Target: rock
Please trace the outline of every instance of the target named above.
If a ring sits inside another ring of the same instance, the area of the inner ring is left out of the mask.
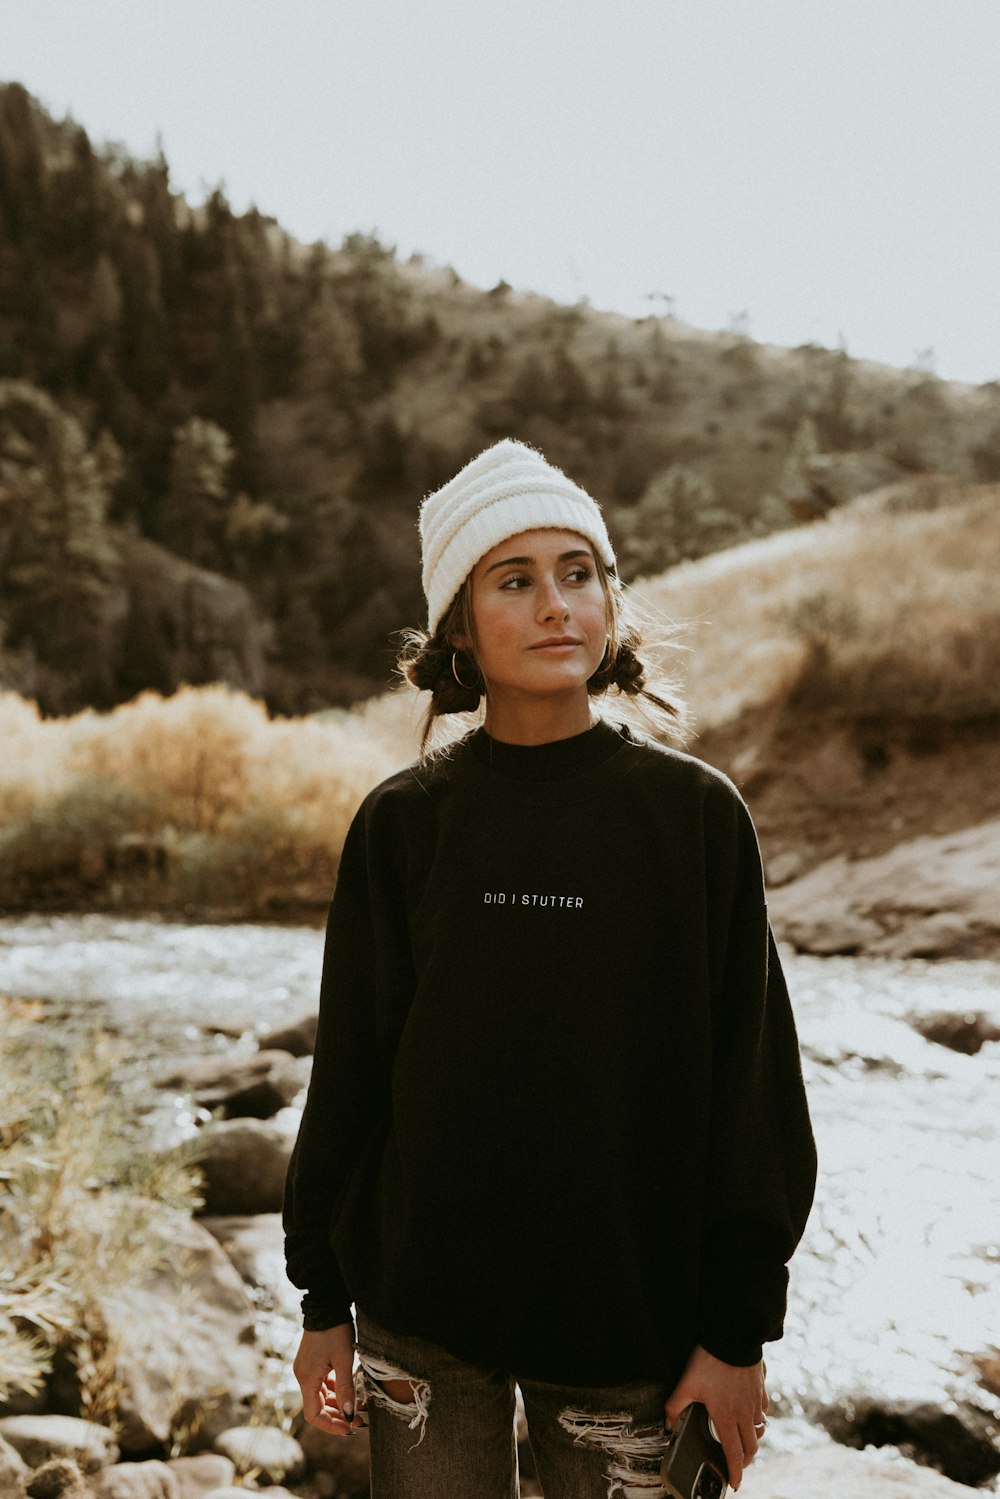
[[[303,1476],[306,1468],[306,1461],[303,1450],[298,1441],[287,1433],[274,1427],[245,1425],[225,1431],[216,1436],[215,1449],[231,1459],[239,1474],[254,1473],[267,1481],[278,1482],[286,1479],[293,1483]]]
[[[818,1449],[772,1456],[764,1450],[746,1472],[740,1491],[740,1499],[832,1499],[969,1499],[969,1489],[930,1469],[920,1467],[890,1451],[858,1451],[834,1445]]]
[[[272,1031],[260,1037],[259,1044],[263,1050],[283,1050],[297,1057],[310,1056],[314,1053],[318,1022],[318,1014],[312,1012],[291,1026]]]
[[[769,904],[777,935],[801,950],[822,954],[862,952],[897,957],[1000,957],[1000,903],[995,896],[1000,884],[1000,818],[953,834],[916,838],[877,858],[851,861],[840,855],[772,892]]]
[[[118,1349],[117,1377],[121,1386],[118,1406],[123,1450],[138,1455],[163,1445],[179,1430],[189,1429],[190,1439],[209,1446],[215,1432],[241,1420],[245,1403],[260,1386],[260,1356],[255,1345],[255,1307],[241,1279],[214,1237],[184,1214],[178,1214],[172,1231],[177,1254],[136,1283],[123,1286],[115,1297],[105,1296],[100,1303],[112,1345]]]
[[[203,1499],[248,1499],[248,1495],[253,1495],[253,1499],[296,1499],[295,1495],[285,1488],[280,1486],[270,1486],[262,1489],[254,1488],[250,1490],[234,1485],[211,1490],[205,1495]]]
[[[1000,1397],[1000,1354],[994,1352],[980,1356],[974,1361],[979,1372],[980,1381],[984,1388],[996,1397]]]
[[[332,1435],[306,1424],[298,1435],[310,1470],[334,1476],[338,1496],[367,1496],[369,1492],[369,1435],[367,1430],[357,1429],[351,1438]]]
[[[41,1465],[29,1478],[24,1491],[32,1499],[93,1499],[94,1493],[76,1462],[67,1458],[55,1458]]]
[[[118,1456],[118,1447],[112,1434],[107,1428],[76,1417],[60,1415],[24,1415],[3,1418],[0,1422],[0,1436],[17,1451],[29,1467],[36,1468],[53,1458],[69,1458],[87,1473],[92,1473],[114,1462]]]
[[[1000,1040],[1000,1027],[992,1023],[983,1012],[950,1013],[940,1012],[935,1014],[911,1017],[910,1023],[926,1039],[966,1055],[976,1055],[986,1043]]]
[[[29,1471],[27,1465],[15,1447],[0,1437],[0,1495],[20,1495],[23,1481]]]
[[[773,889],[780,885],[786,884],[800,875],[802,871],[803,857],[799,850],[787,849],[769,856],[766,863],[766,876],[769,889]]]
[[[245,1117],[267,1119],[292,1102],[308,1083],[308,1069],[283,1050],[268,1049],[247,1055],[212,1056],[187,1060],[160,1075],[156,1082],[157,1087],[190,1093],[199,1106],[211,1110],[222,1109],[227,1118]]]
[[[285,1177],[294,1142],[291,1134],[271,1123],[252,1120],[217,1121],[204,1127],[200,1136],[202,1149],[198,1161],[204,1178],[204,1214],[216,1216],[227,1216],[277,1212],[281,1209]]]
[[[244,1281],[272,1297],[278,1308],[293,1318],[298,1316],[302,1293],[286,1278],[284,1257],[284,1233],[280,1213],[246,1216],[201,1218],[200,1222],[217,1239]]]
[[[833,1404],[818,1407],[814,1417],[836,1441],[853,1448],[896,1446],[939,1469],[958,1483],[974,1487],[1000,1472],[1000,1450],[995,1443],[996,1430],[987,1414],[957,1404],[954,1410],[944,1410],[929,1402],[845,1397]]]
[[[204,1499],[209,1492],[230,1486],[235,1478],[235,1467],[231,1460],[218,1453],[206,1452],[174,1459],[166,1464],[177,1480],[181,1499]]]
[[[164,1462],[154,1460],[146,1462],[118,1464],[104,1470],[97,1481],[96,1488],[98,1499],[182,1499],[182,1491],[177,1477]]]

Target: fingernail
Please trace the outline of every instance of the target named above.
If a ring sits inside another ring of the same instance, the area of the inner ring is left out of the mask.
[[[349,1421],[353,1418],[354,1412],[354,1406],[352,1402],[345,1402],[342,1407],[342,1411],[345,1419]]]

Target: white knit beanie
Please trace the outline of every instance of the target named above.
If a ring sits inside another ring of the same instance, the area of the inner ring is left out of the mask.
[[[428,601],[428,629],[434,635],[459,589],[479,560],[507,537],[529,529],[556,528],[577,532],[591,542],[606,567],[613,570],[616,559],[602,514],[595,500],[532,447],[506,438],[491,446],[463,467],[455,477],[423,501],[419,519],[423,558],[422,584]]]

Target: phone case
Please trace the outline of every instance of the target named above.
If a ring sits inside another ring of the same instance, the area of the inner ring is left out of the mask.
[[[672,1435],[661,1466],[661,1481],[670,1499],[722,1499],[728,1491],[728,1471],[722,1447],[712,1433],[706,1408],[699,1402],[687,1407],[682,1414]]]

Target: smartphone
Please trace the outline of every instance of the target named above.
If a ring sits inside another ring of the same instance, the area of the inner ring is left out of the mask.
[[[693,1403],[684,1410],[670,1439],[661,1467],[661,1483],[671,1499],[722,1499],[728,1491],[728,1470],[723,1450],[715,1435],[704,1404]]]

